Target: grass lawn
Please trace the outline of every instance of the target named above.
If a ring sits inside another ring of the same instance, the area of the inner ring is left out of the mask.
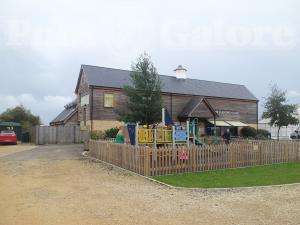
[[[151,177],[157,180],[171,185],[179,187],[200,188],[215,188],[238,187],[260,186],[269,185],[273,185],[295,183],[300,183],[300,163],[288,163],[286,164],[280,164],[264,166],[250,167],[246,168],[230,169],[216,171],[200,172],[182,174],[159,176]]]

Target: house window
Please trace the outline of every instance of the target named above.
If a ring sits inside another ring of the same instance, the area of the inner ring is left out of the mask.
[[[110,93],[105,93],[104,96],[104,107],[107,108],[113,108],[114,106],[114,94]]]
[[[81,106],[85,106],[89,105],[89,95],[84,95],[86,96],[81,96],[80,102],[81,104]]]

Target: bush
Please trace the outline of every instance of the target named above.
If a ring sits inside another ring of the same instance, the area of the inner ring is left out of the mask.
[[[105,138],[116,138],[117,133],[119,132],[119,128],[115,127],[116,128],[110,128],[112,129],[105,130],[105,135],[104,133]]]
[[[270,132],[266,130],[262,129],[258,129],[257,132],[258,135],[262,135],[266,137],[270,136]]]
[[[256,139],[260,139],[264,140],[269,139],[271,135],[270,132],[266,131],[268,130],[258,129],[257,132]]]
[[[244,127],[241,129],[241,133],[242,137],[247,138],[255,138],[257,134],[257,132],[255,128],[249,127]]]
[[[90,134],[90,138],[93,140],[95,140],[104,139],[104,135],[103,131],[92,131]]]
[[[259,134],[258,135],[257,134],[255,138],[258,140],[266,140],[269,138],[263,135]]]

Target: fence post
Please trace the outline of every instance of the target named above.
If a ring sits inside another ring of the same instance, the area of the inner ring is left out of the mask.
[[[154,132],[154,147],[156,150],[157,146],[157,130],[155,127]]]
[[[139,128],[139,124],[137,121],[135,129],[135,146],[138,146],[138,140],[139,134],[138,136]]]
[[[231,145],[226,145],[229,153],[230,153],[230,168],[234,168],[234,160],[233,157],[234,159],[234,154],[233,149]]]
[[[186,123],[187,129],[186,127],[187,137],[187,147],[189,147],[189,121],[188,119]]]
[[[260,165],[264,164],[262,162],[262,144],[260,143],[258,143],[259,150],[260,164]]]
[[[195,137],[196,139],[195,134],[195,123],[193,123],[193,129],[192,127],[193,131],[192,129],[193,135],[193,145],[195,145]]]
[[[142,171],[143,171],[143,175],[146,176],[147,176],[147,160],[146,149],[144,148],[142,149],[143,155],[143,165],[144,167]]]
[[[172,126],[172,140],[173,148],[175,148],[175,126]]]

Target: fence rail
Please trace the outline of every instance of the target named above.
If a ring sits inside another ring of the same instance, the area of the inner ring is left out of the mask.
[[[155,149],[144,146],[134,146],[121,144],[107,143],[109,142],[91,140],[89,146],[90,151],[92,156],[101,160],[118,166],[123,168],[146,176],[150,176],[180,173],[202,171],[253,166],[298,161],[300,160],[300,141],[277,142],[273,141],[268,142],[236,143],[229,145],[214,145],[203,147],[192,146],[189,148],[183,146],[175,148],[163,148]]]

